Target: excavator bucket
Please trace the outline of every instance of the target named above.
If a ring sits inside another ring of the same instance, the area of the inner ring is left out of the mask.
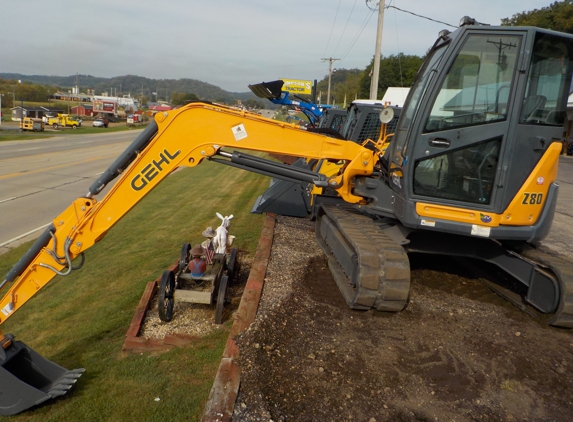
[[[310,198],[306,188],[307,183],[301,182],[299,183],[275,178],[271,180],[270,187],[260,196],[256,200],[251,212],[259,214],[264,213],[274,213],[280,215],[296,217],[306,217],[310,212]],[[305,160],[301,158],[294,162],[292,166],[297,168],[310,169]]]
[[[302,184],[278,179],[273,179],[269,188],[264,194],[258,197],[250,213],[262,214],[260,213],[273,213],[286,216],[301,217],[306,217],[310,211],[309,197],[305,189]]]
[[[10,345],[5,349],[0,346],[0,415],[8,416],[16,414],[45,401],[65,394],[83,373],[85,369],[68,370],[46,359],[20,341],[15,341],[11,335],[6,335],[4,342],[11,341]]]

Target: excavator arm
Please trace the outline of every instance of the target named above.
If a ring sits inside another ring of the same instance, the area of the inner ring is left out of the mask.
[[[15,281],[0,302],[0,324],[4,322],[52,279],[57,275],[67,275],[74,269],[72,261],[97,242],[136,204],[175,169],[181,166],[193,167],[199,165],[203,160],[215,158],[233,165],[276,176],[274,166],[279,176],[297,178],[335,189],[347,203],[361,203],[363,199],[352,194],[352,178],[371,174],[378,158],[377,153],[352,142],[338,140],[302,130],[295,125],[275,121],[250,113],[210,104],[197,102],[177,110],[156,114],[155,119],[113,164],[93,183],[85,197],[78,198],[67,209],[54,219],[51,225],[8,274],[3,284]],[[279,165],[236,152],[232,154],[222,150],[225,147],[294,155],[345,162],[341,172],[326,180],[323,175],[310,172],[300,175],[288,175],[290,170]],[[122,176],[100,201],[94,197],[117,176]]]
[[[61,213],[8,273],[0,287],[11,284],[0,303],[0,324],[4,322],[57,275],[66,275],[83,264],[83,252],[99,241],[135,205],[174,170],[179,167],[193,167],[208,159],[275,177],[304,181],[333,188],[348,203],[364,203],[363,198],[352,194],[353,177],[371,175],[378,158],[378,153],[351,142],[338,140],[303,130],[297,126],[264,118],[255,114],[206,103],[198,102],[177,110],[156,114],[155,119],[90,187],[86,195],[77,199]],[[0,415],[13,415],[52,398],[65,394],[82,374],[84,369],[68,370],[43,357],[10,334],[0,334]],[[327,159],[344,163],[339,173],[328,178],[321,174],[284,165],[236,151],[231,152],[223,151],[225,147]],[[120,177],[100,201],[95,198],[116,177]],[[74,260],[81,256],[80,264],[74,267]]]

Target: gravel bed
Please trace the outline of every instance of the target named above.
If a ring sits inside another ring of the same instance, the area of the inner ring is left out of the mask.
[[[187,334],[195,336],[204,336],[216,330],[221,329],[221,325],[215,324],[214,320],[215,310],[215,305],[200,304],[175,301],[173,319],[169,322],[164,322],[159,319],[157,304],[157,294],[153,299],[147,312],[140,331],[140,336],[147,339],[162,339],[168,334]],[[252,262],[252,257],[246,257],[240,251],[237,258],[239,270],[233,280],[229,285],[227,291],[227,299],[230,300],[230,304],[226,304],[223,315],[223,322],[232,319],[238,307],[250,269]],[[177,291],[175,291],[175,296],[177,299]]]
[[[288,300],[293,296],[293,283],[297,281],[301,282],[310,260],[323,255],[315,240],[314,223],[306,219],[292,218],[277,215],[270,258],[267,269],[263,291],[255,320],[238,339],[240,349],[239,364],[243,369],[243,374],[241,378],[241,386],[235,403],[233,422],[246,421],[273,421],[262,391],[252,388],[252,384],[257,384],[256,357],[256,353],[262,349],[272,352],[272,346],[261,344],[254,339],[256,333],[265,332],[265,323],[270,314],[275,313]]]
[[[310,259],[317,256],[321,256],[322,252],[316,242],[314,232],[314,223],[307,219],[291,218],[277,215],[272,248],[266,274],[264,286],[257,313],[257,320],[271,309],[277,306],[292,293],[292,283],[294,279],[304,273]]]
[[[241,369],[241,382],[233,414],[233,422],[340,421],[380,422],[385,421],[418,422],[454,420],[459,422],[536,421],[566,421],[573,412],[573,404],[569,392],[573,390],[573,331],[547,327],[543,320],[524,313],[492,292],[468,270],[446,257],[420,255],[410,257],[411,291],[409,304],[402,312],[352,311],[344,301],[328,268],[327,260],[315,241],[314,224],[308,220],[277,216],[272,247],[262,294],[255,322],[236,339],[240,351],[237,363]],[[239,290],[226,318],[231,318],[249,273],[243,266]],[[201,330],[210,330],[213,309],[205,309]],[[163,323],[149,323],[157,330]],[[197,323],[195,319],[189,329],[190,334]]]

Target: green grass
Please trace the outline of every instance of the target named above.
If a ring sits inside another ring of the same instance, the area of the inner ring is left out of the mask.
[[[28,140],[31,139],[40,139],[53,137],[57,137],[63,135],[82,135],[98,133],[118,132],[121,131],[142,129],[146,126],[127,127],[126,125],[122,125],[105,128],[93,127],[91,121],[84,121],[81,127],[74,130],[70,128],[68,128],[56,131],[30,132],[20,132],[16,130],[0,130],[0,141]]]
[[[22,140],[39,139],[52,138],[59,135],[58,134],[47,132],[25,132],[21,133],[16,131],[0,131],[0,142],[5,141],[15,141]]]
[[[57,277],[2,326],[4,333],[11,333],[47,358],[69,369],[83,367],[87,369],[71,392],[38,408],[16,416],[13,420],[30,421],[121,421],[125,420],[158,421],[186,421],[199,420],[209,393],[231,325],[230,320],[219,330],[187,347],[156,355],[123,353],[121,349],[126,333],[146,283],[155,279],[178,258],[181,247],[184,242],[197,243],[203,240],[201,233],[208,226],[218,227],[220,221],[215,215],[216,210],[224,215],[234,214],[229,233],[236,235],[236,244],[242,253],[254,254],[264,216],[249,214],[253,201],[269,185],[266,177],[209,162],[194,169],[185,169],[172,175],[145,198],[109,232],[104,239],[86,252],[86,262],[83,268],[66,277]],[[0,274],[5,274],[30,245],[26,244],[0,256]]]

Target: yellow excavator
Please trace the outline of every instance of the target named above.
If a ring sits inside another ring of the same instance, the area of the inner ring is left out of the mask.
[[[441,32],[421,68],[402,111],[394,137],[384,153],[374,144],[362,145],[303,130],[296,125],[274,121],[252,113],[203,102],[192,103],[180,109],[156,114],[155,119],[102,175],[50,225],[6,276],[2,286],[8,289],[0,301],[0,325],[57,275],[66,275],[76,268],[74,260],[98,241],[135,205],[177,167],[194,167],[209,160],[287,180],[308,182],[337,194],[315,196],[316,238],[329,260],[329,267],[350,308],[400,312],[407,304],[410,288],[409,253],[447,254],[490,262],[515,278],[526,303],[551,316],[550,325],[573,328],[573,264],[567,258],[547,253],[537,245],[550,231],[559,188],[556,179],[568,97],[573,70],[573,36],[531,27],[483,27],[467,19],[458,30]],[[8,333],[0,336],[0,414],[11,415],[65,393],[84,370],[68,370],[46,359]],[[343,163],[338,173],[329,176],[245,154],[246,149]],[[115,177],[119,179],[99,201],[95,198]]]

